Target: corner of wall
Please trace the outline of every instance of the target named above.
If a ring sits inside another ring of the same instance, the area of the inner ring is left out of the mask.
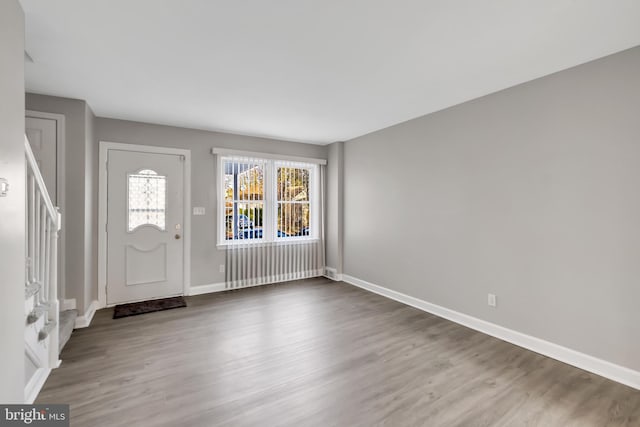
[[[85,266],[84,277],[84,310],[88,311],[94,301],[98,299],[98,235],[98,215],[97,211],[98,199],[98,183],[96,170],[98,161],[98,150],[96,142],[95,127],[96,117],[88,103],[85,103],[85,165],[84,230],[84,262]]]
[[[344,142],[337,142],[329,145],[328,152],[327,174],[326,215],[327,232],[326,233],[326,248],[327,254],[326,258],[327,270],[325,274],[330,278],[339,277],[343,271],[343,187],[344,165]]]

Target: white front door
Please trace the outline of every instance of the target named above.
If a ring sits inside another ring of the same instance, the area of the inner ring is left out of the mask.
[[[57,121],[52,119],[29,117],[27,116],[25,120],[25,131],[37,163],[44,180],[49,195],[54,205],[57,205]]]
[[[107,303],[112,304],[152,299],[182,294],[184,281],[184,241],[183,237],[184,209],[184,157],[179,155],[149,153],[111,149],[108,151],[107,176]]]

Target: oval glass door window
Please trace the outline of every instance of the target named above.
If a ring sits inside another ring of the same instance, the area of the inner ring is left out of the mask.
[[[136,228],[147,225],[155,227],[162,231],[166,230],[166,202],[167,184],[166,176],[163,176],[152,170],[148,169],[143,169],[136,173],[128,175],[128,187],[127,191],[128,211],[128,232],[134,231]]]

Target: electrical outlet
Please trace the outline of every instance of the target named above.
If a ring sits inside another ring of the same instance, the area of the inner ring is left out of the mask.
[[[225,273],[225,264],[220,264],[219,267],[219,272],[221,273]]]
[[[495,294],[488,294],[488,305],[492,307],[496,307],[497,305],[497,298]]]

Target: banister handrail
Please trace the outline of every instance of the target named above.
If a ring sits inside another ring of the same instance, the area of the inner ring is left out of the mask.
[[[28,164],[32,172],[37,185],[42,190],[41,194],[47,210],[55,225],[56,230],[59,230],[61,225],[59,219],[59,212],[52,202],[49,195],[39,168],[27,137],[25,134],[24,140],[25,152]]]

